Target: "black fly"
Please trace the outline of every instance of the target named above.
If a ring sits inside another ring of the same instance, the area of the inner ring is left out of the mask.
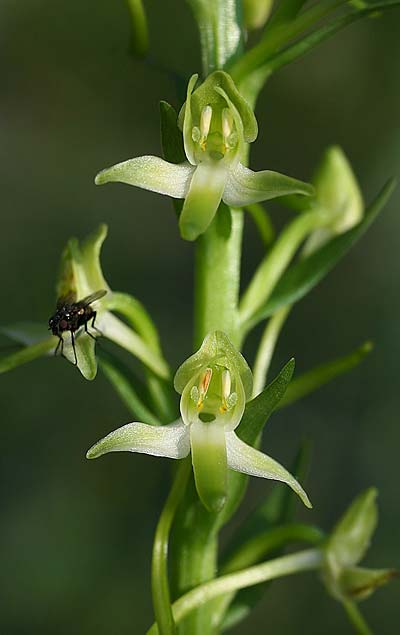
[[[58,336],[59,341],[55,350],[55,356],[61,346],[61,355],[63,356],[64,340],[62,334],[69,330],[71,334],[71,341],[75,359],[75,365],[77,365],[77,359],[75,345],[75,338],[74,334],[80,327],[84,326],[85,332],[94,339],[97,339],[88,331],[88,324],[91,320],[91,327],[99,332],[95,326],[96,312],[90,305],[95,301],[103,297],[107,292],[106,290],[100,290],[93,293],[79,301],[75,301],[74,295],[64,296],[57,301],[56,312],[49,320],[49,328],[55,336]]]

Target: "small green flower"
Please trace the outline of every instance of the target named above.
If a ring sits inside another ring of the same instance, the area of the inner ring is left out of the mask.
[[[178,459],[186,457],[191,451],[196,487],[200,498],[207,509],[214,511],[221,510],[226,500],[227,472],[228,468],[247,474],[285,482],[298,494],[306,506],[311,507],[308,497],[297,481],[286,469],[273,459],[241,441],[234,431],[239,424],[244,412],[246,401],[250,398],[252,390],[252,374],[245,360],[223,332],[217,331],[206,336],[200,349],[181,365],[175,376],[174,386],[181,395],[181,418],[166,426],[152,426],[138,422],[130,423],[116,430],[95,444],[87,453],[87,458],[96,458],[111,451],[125,451],[138,452]]]
[[[184,148],[187,159],[184,163],[172,164],[158,157],[150,156],[138,157],[115,165],[100,172],[96,178],[96,185],[114,181],[126,183],[176,198],[185,199],[179,222],[182,238],[193,241],[206,230],[216,213],[221,200],[231,207],[242,207],[249,204],[291,194],[312,195],[314,190],[311,185],[272,171],[253,172],[240,163],[245,159],[246,145],[256,139],[258,131],[254,113],[237,89],[231,77],[223,71],[215,71],[194,91],[198,75],[193,75],[188,84],[186,101],[178,117],[178,124],[183,133]]]
[[[57,285],[57,298],[72,296],[76,302],[104,289],[107,293],[92,305],[97,314],[96,321],[96,331],[92,337],[82,329],[76,332],[75,339],[77,367],[86,379],[91,380],[95,378],[97,371],[97,361],[95,353],[95,336],[101,335],[109,339],[134,355],[158,376],[165,379],[169,379],[169,368],[162,356],[159,346],[157,332],[144,309],[137,300],[127,294],[112,292],[103,275],[100,259],[102,245],[107,235],[107,225],[101,225],[97,230],[80,243],[74,238],[68,241],[61,260],[61,269]],[[3,328],[2,332],[17,341],[27,346],[20,351],[0,360],[0,373],[40,356],[54,351],[58,343],[57,337],[49,336],[45,325],[22,323]],[[63,354],[70,362],[75,363],[75,356],[71,343],[70,333],[66,331],[63,335]],[[122,315],[126,322],[117,317],[114,313]]]
[[[345,605],[350,616],[357,610],[353,608],[354,601],[360,601],[370,596],[374,590],[390,581],[398,573],[392,569],[368,569],[357,566],[369,547],[372,536],[377,526],[378,516],[376,501],[377,492],[375,488],[370,488],[356,498],[335,527],[324,548],[325,557],[322,575],[326,586],[330,594]]]

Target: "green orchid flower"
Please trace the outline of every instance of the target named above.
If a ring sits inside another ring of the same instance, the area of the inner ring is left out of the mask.
[[[87,458],[96,458],[108,452],[123,451],[138,452],[178,459],[184,458],[191,452],[196,487],[202,503],[209,511],[219,511],[225,505],[228,468],[246,474],[284,482],[296,492],[307,507],[311,507],[308,497],[296,479],[281,465],[272,458],[241,441],[234,431],[240,423],[246,404],[252,393],[252,374],[244,358],[235,348],[225,333],[217,331],[206,336],[200,349],[182,364],[176,373],[174,382],[175,388],[181,395],[180,407],[181,418],[166,426],[153,426],[138,422],[129,423],[111,433],[91,447],[87,454]]]
[[[96,312],[95,330],[89,322],[87,332],[83,327],[74,333],[75,351],[72,345],[72,339],[69,330],[62,333],[63,342],[62,351],[64,357],[76,366],[85,378],[89,380],[94,379],[97,373],[97,361],[95,351],[97,337],[102,336],[109,339],[134,355],[159,377],[167,380],[170,375],[168,366],[161,353],[156,329],[141,304],[134,298],[128,294],[112,292],[103,275],[100,260],[100,254],[103,243],[107,235],[107,225],[102,225],[81,243],[75,238],[69,240],[61,258],[61,269],[57,286],[57,299],[68,298],[68,302],[80,301],[102,290],[102,296],[91,304]],[[24,349],[0,360],[0,373],[32,360],[40,356],[54,352],[59,342],[57,337],[49,335],[45,324],[22,323],[1,328],[2,333],[25,345]],[[121,320],[116,314],[122,315],[127,321]]]
[[[253,172],[240,162],[245,160],[246,145],[256,139],[258,131],[257,124],[253,111],[238,91],[231,77],[223,71],[215,71],[194,91],[198,75],[193,75],[188,84],[186,101],[179,114],[178,124],[183,134],[184,147],[187,161],[176,165],[154,156],[141,156],[115,165],[100,172],[95,179],[96,185],[111,182],[122,182],[166,195],[174,198],[185,199],[179,222],[182,238],[193,241],[205,231],[213,219],[222,200],[231,207],[241,207],[254,203],[292,194],[313,195],[314,189],[311,185],[272,171]]]
[[[376,502],[377,492],[376,488],[370,488],[356,498],[334,528],[324,548],[324,564],[322,572],[324,582],[329,593],[343,604],[350,618],[358,623],[363,619],[358,612],[355,602],[366,599],[379,587],[384,585],[398,574],[394,569],[372,569],[359,567],[358,564],[367,551],[377,525],[378,517]]]

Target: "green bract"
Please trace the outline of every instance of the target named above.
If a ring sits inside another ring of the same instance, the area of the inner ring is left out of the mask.
[[[227,472],[228,468],[247,474],[285,482],[298,494],[307,507],[311,506],[307,495],[292,475],[276,461],[243,442],[234,432],[243,415],[246,401],[251,397],[252,375],[247,363],[223,332],[217,331],[207,335],[200,349],[181,365],[175,376],[175,388],[181,395],[181,419],[166,426],[151,426],[138,422],[128,424],[111,433],[92,447],[87,454],[87,458],[95,458],[111,451],[132,451],[173,458],[183,458],[191,452],[196,485],[199,496],[206,508],[213,511],[219,511],[225,504]]]
[[[346,604],[355,600],[361,600],[366,598],[378,587],[389,581],[397,573],[392,569],[367,569],[356,566],[364,556],[368,548],[378,520],[376,501],[377,492],[375,488],[370,488],[356,498],[335,527],[325,546],[325,558],[323,570],[323,578],[329,592],[337,599]]]
[[[103,297],[92,304],[96,314],[96,331],[92,332],[92,337],[82,329],[75,333],[75,342],[78,368],[86,379],[91,380],[95,378],[97,371],[97,362],[95,352],[95,338],[101,334],[132,353],[157,375],[165,379],[169,378],[169,369],[159,350],[157,335],[149,317],[141,305],[132,297],[126,294],[112,292],[103,275],[100,262],[101,247],[107,235],[107,225],[102,225],[85,240],[80,243],[74,238],[69,241],[62,255],[60,275],[57,284],[57,298],[70,297],[77,301],[101,290],[108,291]],[[0,373],[19,365],[56,349],[58,338],[54,336],[47,336],[46,325],[19,324],[2,329],[5,333],[17,341],[27,345],[25,349],[0,360]],[[70,362],[75,363],[75,356],[72,348],[70,333],[66,330],[63,334],[63,354]],[[119,319],[113,312],[123,315],[127,319],[128,324]]]
[[[96,178],[96,185],[114,181],[122,182],[173,197],[185,199],[179,222],[182,237],[188,240],[194,240],[205,231],[213,219],[222,200],[229,206],[238,207],[290,194],[312,195],[314,190],[311,185],[272,171],[253,172],[243,165],[246,144],[255,140],[257,136],[257,124],[253,111],[238,91],[231,77],[223,71],[215,71],[194,91],[198,76],[193,74],[188,84],[186,101],[179,115],[178,124],[182,131],[187,162],[173,164],[155,156],[143,156],[123,162],[101,171]]]

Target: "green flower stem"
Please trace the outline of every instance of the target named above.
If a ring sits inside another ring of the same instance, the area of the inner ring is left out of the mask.
[[[152,564],[152,592],[154,611],[160,635],[174,635],[176,630],[171,608],[170,596],[168,578],[168,543],[171,526],[178,506],[184,494],[191,467],[190,458],[181,460],[176,472],[174,481],[158,523],[156,530],[153,547]]]
[[[344,607],[349,620],[356,630],[357,635],[372,635],[372,632],[369,627],[361,613],[357,605],[349,600],[342,603]]]
[[[290,523],[271,528],[253,537],[238,548],[221,568],[221,574],[226,575],[253,565],[260,561],[272,552],[290,543],[303,542],[316,546],[320,544],[325,538],[325,534],[317,527],[299,523]]]
[[[203,74],[204,78],[214,70],[223,68],[227,62],[235,57],[242,44],[242,30],[239,21],[239,12],[237,0],[187,0],[191,6],[199,28],[202,57]]]
[[[281,233],[271,250],[260,264],[253,277],[241,300],[239,310],[242,336],[246,335],[253,315],[267,300],[279,279],[289,264],[295,253],[305,238],[314,230],[322,226],[328,220],[324,211],[316,208],[302,214],[293,220]]]
[[[214,578],[217,571],[218,542],[217,537],[217,514],[208,512],[202,504],[199,499],[192,476],[174,523],[172,540],[171,575],[174,598],[178,597],[195,587]],[[179,626],[179,635],[208,635],[212,634],[211,621],[212,613],[209,606],[199,611],[193,611]]]
[[[195,300],[195,334],[194,343],[195,349],[199,347],[207,333],[217,330],[223,330],[235,345],[239,343],[238,301],[240,278],[240,269],[243,223],[243,212],[234,209],[230,210],[224,204],[207,231],[198,239],[196,249]]]
[[[230,72],[235,81],[239,83],[247,78],[252,72],[256,71],[267,62],[270,57],[281,47],[302,33],[330,13],[334,11],[342,5],[350,1],[348,0],[330,0],[332,1],[317,4],[301,14],[299,17],[290,23],[283,23],[274,28],[266,29],[263,37],[260,42],[246,53],[230,67]]]
[[[260,236],[265,246],[269,246],[273,241],[275,237],[275,232],[270,216],[264,207],[258,203],[246,205],[246,210],[250,215],[252,217],[253,221],[257,228]]]
[[[134,388],[124,369],[121,364],[103,351],[97,354],[99,366],[106,377],[110,382],[121,399],[125,404],[136,420],[155,425],[159,425],[160,421],[147,407],[143,402]]]
[[[316,546],[320,544],[325,537],[323,532],[318,528],[307,525],[294,523],[272,528],[252,538],[241,546],[234,553],[221,568],[221,575],[229,574],[253,565],[271,553],[291,543],[300,542],[304,542]],[[226,612],[234,597],[236,592],[232,591],[221,596],[213,602],[213,618],[214,624],[221,624]]]
[[[318,569],[323,561],[323,555],[319,549],[311,549],[305,551],[281,557],[246,569],[236,573],[225,575],[197,587],[177,600],[172,607],[174,619],[177,624],[191,612],[223,594],[232,592],[270,580],[300,572]],[[146,635],[154,635],[158,633],[157,625],[153,625]]]
[[[253,397],[257,396],[265,386],[268,372],[276,344],[284,324],[291,310],[290,305],[278,310],[269,320],[262,336],[256,356],[253,373]]]
[[[145,56],[148,50],[148,31],[146,15],[144,9],[142,0],[126,0],[131,16],[131,26],[132,38],[131,45],[133,54],[140,57]]]

